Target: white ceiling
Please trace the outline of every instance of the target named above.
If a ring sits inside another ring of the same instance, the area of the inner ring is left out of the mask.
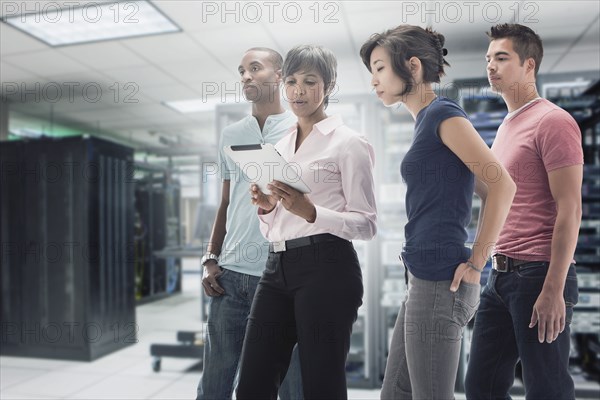
[[[263,46],[274,48],[282,53],[296,44],[313,43],[329,47],[338,56],[339,96],[369,92],[369,76],[358,56],[359,47],[371,34],[404,23],[431,25],[446,36],[447,58],[452,65],[444,82],[456,79],[484,77],[484,56],[488,41],[484,32],[498,22],[524,22],[540,34],[545,44],[545,56],[540,73],[600,70],[600,1],[450,1],[359,1],[319,2],[315,8],[315,1],[277,2],[206,2],[190,0],[160,0],[151,2],[181,28],[181,32],[168,34],[53,48],[0,21],[0,76],[3,95],[11,99],[11,110],[48,119],[52,109],[54,121],[67,125],[89,127],[90,131],[109,133],[139,142],[156,143],[158,135],[177,136],[200,143],[215,143],[214,111],[181,114],[165,106],[162,102],[198,98],[205,94],[207,85],[215,84],[224,90],[235,88],[238,80],[237,67],[242,54],[248,47]],[[16,1],[0,0],[0,14],[5,17],[12,13],[40,9],[49,4],[66,3],[59,1]],[[69,85],[74,86],[75,98],[69,98]],[[257,9],[261,11],[261,18],[254,23]],[[219,11],[213,16],[207,11],[217,7]],[[41,94],[39,99],[35,99],[36,86]],[[56,92],[57,87],[62,88],[62,95]],[[224,13],[224,7],[234,12]]]

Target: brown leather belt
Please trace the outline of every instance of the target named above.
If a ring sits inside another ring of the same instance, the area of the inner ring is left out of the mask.
[[[522,260],[517,260],[501,254],[497,254],[492,257],[492,268],[499,272],[512,272],[518,269],[518,267],[524,264],[533,262],[534,261]]]

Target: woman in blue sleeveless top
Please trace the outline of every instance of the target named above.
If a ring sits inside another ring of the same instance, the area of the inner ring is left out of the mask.
[[[432,88],[432,83],[439,83],[445,67],[450,65],[445,61],[444,36],[430,29],[407,25],[402,25],[383,33],[373,35],[362,47],[360,52],[363,62],[372,74],[371,84],[385,106],[402,103],[416,120],[413,141],[401,164],[401,175],[407,186],[406,205],[408,221],[405,227],[405,245],[401,255],[408,275],[408,291],[400,309],[394,330],[381,395],[381,399],[453,399],[463,329],[475,313],[479,303],[480,275],[509,211],[515,191],[515,184],[470,123],[464,111],[450,99],[436,96]],[[480,221],[472,250],[465,245],[471,213],[471,202],[474,189],[482,199]]]

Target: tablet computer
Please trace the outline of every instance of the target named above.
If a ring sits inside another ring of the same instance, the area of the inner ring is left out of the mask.
[[[224,151],[238,166],[243,174],[242,179],[246,179],[250,183],[255,183],[264,194],[271,194],[266,185],[275,180],[282,182],[303,193],[310,193],[310,188],[301,180],[301,167],[296,163],[289,163],[280,155],[272,144],[254,144],[250,145],[238,145],[224,146]]]

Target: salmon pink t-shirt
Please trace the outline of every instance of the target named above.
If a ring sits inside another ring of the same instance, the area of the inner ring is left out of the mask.
[[[557,214],[556,204],[550,191],[548,173],[556,169],[583,164],[583,154],[581,142],[581,133],[574,119],[564,110],[547,100],[539,99],[508,115],[499,128],[492,150],[507,170],[517,186],[517,191],[507,219],[498,239],[495,252],[520,260],[535,261],[550,261],[552,237]]]

